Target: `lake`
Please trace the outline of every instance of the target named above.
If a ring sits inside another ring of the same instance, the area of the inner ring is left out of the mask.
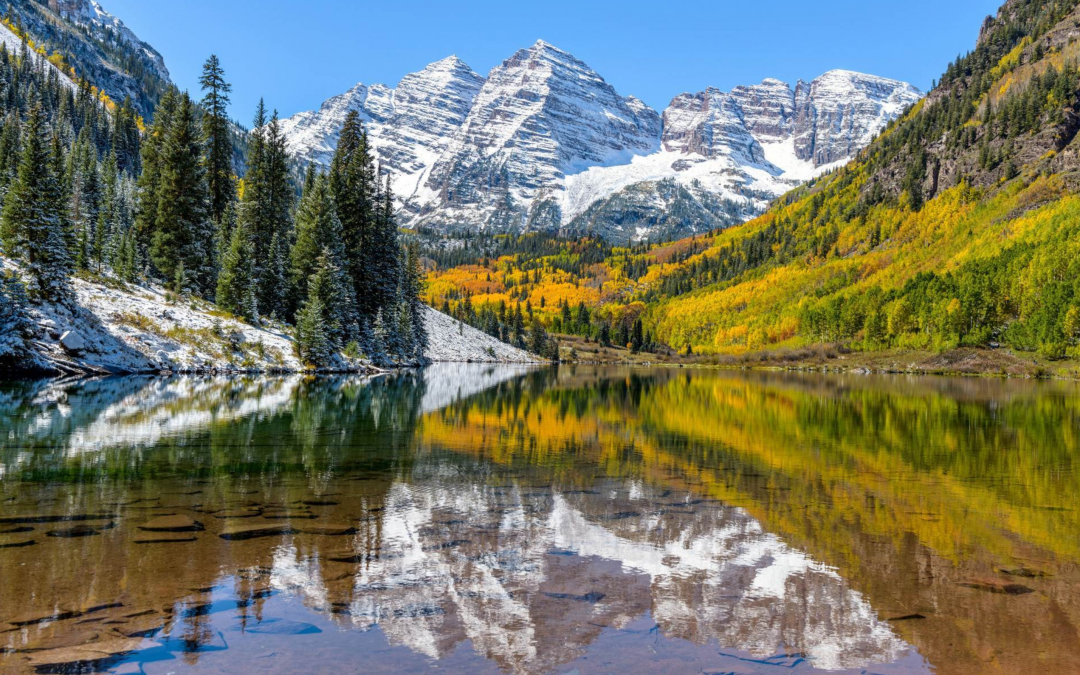
[[[141,673],[545,673],[876,674],[1077,673],[1080,663],[1080,386],[1069,382],[566,366],[550,368],[448,364],[384,377],[156,377],[0,383],[0,673]]]

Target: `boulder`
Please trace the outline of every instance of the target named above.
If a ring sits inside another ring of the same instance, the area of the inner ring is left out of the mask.
[[[62,335],[59,340],[61,345],[66,352],[72,355],[81,355],[87,348],[87,342],[78,331],[69,330]]]

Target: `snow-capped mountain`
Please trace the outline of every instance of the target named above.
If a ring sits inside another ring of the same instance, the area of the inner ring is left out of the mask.
[[[120,39],[138,49],[162,78],[169,79],[169,74],[162,56],[147,43],[138,38],[120,19],[107,11],[95,0],[48,0],[48,6],[51,11],[75,24],[85,27],[98,38],[114,37]]]
[[[392,176],[403,223],[445,230],[523,231],[560,229],[598,234],[614,239],[674,236],[739,223],[763,211],[771,200],[822,172],[845,163],[922,93],[907,83],[838,69],[794,87],[774,79],[724,92],[714,88],[676,96],[661,116],[635,97],[621,95],[587,64],[541,40],[498,65],[484,78],[453,56],[403,78],[397,88],[362,84],[324,103],[318,111],[300,113],[282,122],[291,151],[301,159],[328,165],[347,111],[360,111],[379,159]]]
[[[160,53],[130,30],[121,20],[107,11],[95,0],[20,0],[6,4],[11,22],[20,26],[31,35],[36,45],[46,54],[61,53],[80,79],[86,79],[103,91],[118,104],[129,97],[138,113],[149,119],[158,101],[170,83],[169,72]],[[22,40],[9,31],[0,31],[1,37],[10,50],[20,48]],[[63,75],[71,72],[65,67]]]

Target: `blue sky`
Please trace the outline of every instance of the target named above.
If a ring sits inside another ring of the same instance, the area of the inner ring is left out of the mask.
[[[584,60],[623,95],[633,94],[661,111],[676,94],[715,86],[725,90],[772,76],[790,82],[812,78],[832,68],[843,68],[906,80],[925,90],[951,59],[973,47],[982,17],[995,12],[1001,0],[908,0],[884,3],[875,0],[637,1],[546,0],[542,2],[491,1],[415,2],[388,0],[101,0],[102,4],[162,53],[177,84],[195,91],[201,64],[210,53],[218,54],[234,87],[232,115],[247,123],[260,96],[285,116],[307,109],[359,82],[395,85],[402,75],[454,53],[482,75],[516,51],[542,38]]]

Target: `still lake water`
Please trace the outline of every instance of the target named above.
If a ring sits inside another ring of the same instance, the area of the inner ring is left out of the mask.
[[[1080,392],[1076,383],[875,376],[839,376],[575,367],[555,369],[444,365],[416,373],[377,378],[118,378],[0,384],[0,672],[221,673],[704,673],[759,674],[1074,673],[1080,671]]]

